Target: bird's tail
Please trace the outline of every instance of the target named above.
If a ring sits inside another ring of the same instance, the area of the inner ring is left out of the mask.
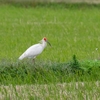
[[[19,58],[19,60],[25,59],[23,58],[25,57],[23,53]]]

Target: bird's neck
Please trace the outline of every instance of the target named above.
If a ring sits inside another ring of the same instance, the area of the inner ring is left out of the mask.
[[[44,42],[42,44],[43,48],[45,48],[47,44],[48,43]]]
[[[40,41],[41,46],[42,44],[43,49],[46,47],[47,43],[42,40],[43,41]]]

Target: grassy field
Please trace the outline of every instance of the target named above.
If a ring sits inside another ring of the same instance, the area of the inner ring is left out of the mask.
[[[3,100],[19,100],[17,99],[24,100],[53,100],[52,98],[59,100],[100,100],[100,93],[99,95],[100,88],[100,61],[98,60],[100,57],[100,28],[100,7],[93,6],[89,6],[83,5],[85,6],[59,5],[55,4],[53,5],[30,7],[22,7],[19,5],[8,5],[0,5],[0,86],[0,99]],[[30,46],[34,44],[39,42],[43,37],[47,37],[49,42],[52,44],[52,48],[49,46],[45,49],[43,53],[36,58],[36,63],[34,64],[30,62],[30,61],[26,59],[22,61],[18,61],[18,57]]]
[[[10,6],[1,6],[0,13],[0,20],[1,18],[0,27],[0,45],[1,43],[0,47],[0,51],[1,55],[0,54],[0,59],[8,59],[15,60],[30,46],[34,44],[39,42],[45,35],[51,43],[52,45],[52,49],[48,46],[41,56],[38,56],[38,61],[39,59],[46,60],[50,60],[54,61],[65,62],[71,59],[74,54],[81,60],[86,60],[97,59],[99,56],[99,48],[100,44],[99,43],[100,39],[99,30],[100,25],[99,21],[100,15],[99,11],[97,8],[85,9],[86,8],[80,9],[67,9],[59,7],[49,8],[42,7],[41,9],[40,7],[34,8],[25,8]]]

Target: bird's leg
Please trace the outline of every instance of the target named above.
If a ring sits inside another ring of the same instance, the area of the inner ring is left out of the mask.
[[[35,59],[33,59],[33,63],[35,63]]]
[[[35,63],[35,61],[36,55],[33,59],[33,63]]]

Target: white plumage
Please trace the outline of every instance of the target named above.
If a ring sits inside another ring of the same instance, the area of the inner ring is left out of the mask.
[[[46,40],[48,39],[44,37],[41,41],[40,43],[33,45],[26,50],[19,58],[19,60],[21,60],[25,58],[34,58],[38,55],[41,54],[45,47],[46,47],[46,46],[48,42],[51,47],[51,44]]]

